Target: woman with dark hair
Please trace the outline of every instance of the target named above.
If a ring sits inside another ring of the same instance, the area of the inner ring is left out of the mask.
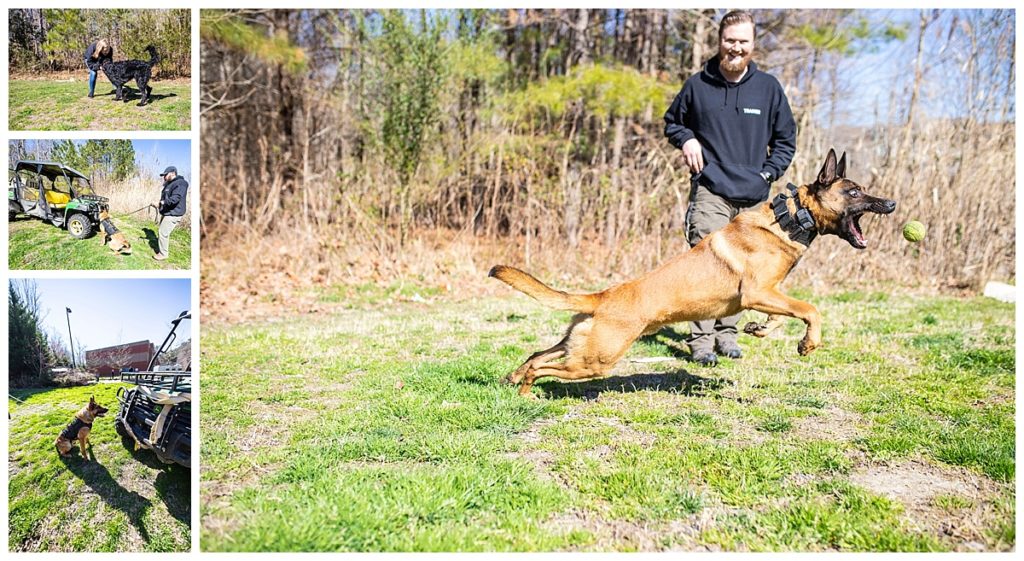
[[[89,92],[88,97],[93,99],[98,70],[99,72],[103,60],[113,58],[113,50],[106,40],[101,38],[90,45],[85,52],[85,63],[89,71]]]

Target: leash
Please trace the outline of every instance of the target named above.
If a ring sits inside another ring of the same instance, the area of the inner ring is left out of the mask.
[[[144,210],[153,209],[155,210],[157,208],[155,204],[151,203],[147,205],[133,211],[126,213],[110,217],[113,218],[119,218],[129,216]],[[154,212],[154,222],[155,218],[156,212]],[[148,213],[147,216],[148,219]]]
[[[772,208],[778,223],[788,234],[791,239],[808,247],[817,234],[816,224],[810,212],[800,204],[797,194],[797,187],[791,183],[787,183],[788,194],[784,191],[778,194],[772,201]],[[786,199],[793,199],[797,210],[794,217],[789,211]]]
[[[112,218],[118,218],[128,216],[139,212],[145,210],[152,208],[156,208],[155,204],[150,203],[150,204],[144,206],[140,208],[130,212],[117,215]]]

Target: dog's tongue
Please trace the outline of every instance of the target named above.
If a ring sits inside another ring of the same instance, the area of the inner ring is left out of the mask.
[[[849,228],[855,239],[861,246],[866,246],[866,240],[863,234],[860,229],[859,224],[859,217],[853,217],[849,222]]]

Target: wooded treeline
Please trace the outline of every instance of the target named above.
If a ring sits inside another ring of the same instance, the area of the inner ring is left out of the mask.
[[[161,59],[154,72],[158,79],[188,78],[191,74],[191,11],[187,9],[147,10],[113,9],[10,9],[9,14],[9,69],[13,73],[72,72],[85,71],[84,54],[88,46],[100,38],[106,38],[114,48],[115,60],[137,59],[149,60],[150,56],[144,49],[149,45],[156,46]]]
[[[71,354],[62,337],[56,334],[46,332],[43,328],[44,313],[37,286],[32,279],[14,279],[9,282],[8,298],[9,346],[8,350],[9,364],[9,383],[11,387],[34,387],[65,384],[72,378],[66,374],[55,374],[51,371],[57,366],[72,366]],[[83,365],[84,349],[75,348],[79,363]]]
[[[22,139],[14,139],[9,142],[9,168],[13,169],[18,160],[58,161],[86,175],[94,183],[104,183],[114,181],[124,181],[138,172],[135,158],[136,154],[132,141],[125,139],[91,139],[83,142],[65,139],[59,140],[50,140],[44,139],[29,141]]]
[[[526,9],[429,11],[202,11],[203,261],[229,259],[219,249],[274,239],[265,236],[286,232],[294,267],[367,253],[399,272],[409,239],[427,232],[454,232],[505,245],[515,263],[558,269],[579,254],[601,254],[592,272],[599,276],[633,274],[680,251],[689,177],[678,152],[664,140],[662,115],[684,80],[716,53],[720,10],[557,10]],[[908,281],[940,278],[959,285],[1014,274],[1014,20],[1012,11],[940,11],[758,10],[758,64],[784,84],[799,127],[796,160],[775,188],[812,179],[830,145],[849,153],[850,177],[900,202],[896,217],[865,220],[870,251],[838,260],[844,242],[825,239],[800,268],[825,280],[886,279]],[[897,78],[881,80],[882,71],[849,75],[853,60],[895,47],[896,57],[878,63],[901,66]],[[930,226],[926,243],[912,247],[900,239],[900,223],[913,217]]]

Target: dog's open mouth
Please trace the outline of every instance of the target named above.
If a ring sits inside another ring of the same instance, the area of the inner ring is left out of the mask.
[[[867,246],[867,241],[861,229],[859,221],[861,213],[845,216],[842,222],[844,233],[844,238],[854,247],[858,249],[865,249]]]

